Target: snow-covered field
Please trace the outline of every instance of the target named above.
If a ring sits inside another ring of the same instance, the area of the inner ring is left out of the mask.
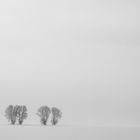
[[[82,126],[58,126],[54,127],[50,126],[28,125],[19,126],[1,125],[0,128],[0,140],[140,140],[140,128],[130,127],[100,127]]]

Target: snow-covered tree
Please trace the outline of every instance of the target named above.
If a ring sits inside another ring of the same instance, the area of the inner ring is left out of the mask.
[[[40,118],[40,120],[41,124],[46,125],[51,112],[50,108],[47,106],[42,106],[38,109],[37,114]]]
[[[27,111],[27,107],[23,105],[19,106],[17,106],[17,115],[16,116],[18,120],[18,124],[19,122],[20,126],[27,117],[28,116]]]
[[[56,125],[57,124],[59,119],[62,117],[62,113],[58,108],[54,107],[51,109],[52,115],[52,121],[51,119],[52,125]]]
[[[14,125],[16,121],[16,113],[13,105],[9,105],[6,109],[5,112],[5,116],[12,125]]]

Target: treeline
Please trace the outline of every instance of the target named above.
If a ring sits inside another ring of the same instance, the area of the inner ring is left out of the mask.
[[[10,105],[6,108],[5,112],[5,116],[8,120],[10,123],[10,124],[14,125],[16,122],[20,125],[22,125],[23,121],[28,118],[27,107],[24,105],[18,105],[12,106],[14,105]],[[51,123],[52,125],[56,125],[57,124],[59,119],[62,117],[62,113],[58,108],[54,107],[50,108],[47,106],[41,106],[37,111],[36,115],[37,114],[40,118],[40,121],[42,125],[47,125],[48,120],[51,114],[52,117],[51,118]]]

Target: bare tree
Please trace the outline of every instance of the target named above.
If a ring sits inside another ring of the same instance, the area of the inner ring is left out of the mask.
[[[17,115],[16,116],[18,120],[18,123],[21,125],[25,119],[26,119],[28,115],[27,112],[27,107],[23,105],[19,106],[20,105],[16,106],[17,108],[17,114],[16,112]]]
[[[13,105],[9,105],[6,109],[5,111],[5,115],[8,120],[9,121],[10,121],[12,125],[14,125],[16,121],[16,113]]]
[[[46,125],[50,114],[51,112],[50,108],[47,106],[41,106],[38,110],[37,114],[40,118],[40,120],[41,124]]]
[[[62,117],[62,113],[58,108],[54,107],[51,109],[52,115],[52,121],[51,119],[52,125],[56,125],[57,124],[59,119]]]

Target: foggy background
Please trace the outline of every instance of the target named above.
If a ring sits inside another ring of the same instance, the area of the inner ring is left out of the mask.
[[[4,116],[4,109],[10,104],[24,104],[28,106],[29,117],[25,123],[40,123],[36,111],[41,105],[56,106],[62,110],[63,116],[60,124],[100,125],[139,126],[140,124],[140,36],[140,1],[136,0],[99,0],[73,0],[69,1],[61,0],[26,0],[22,1],[14,0],[4,0],[0,2],[0,123],[8,123]]]

